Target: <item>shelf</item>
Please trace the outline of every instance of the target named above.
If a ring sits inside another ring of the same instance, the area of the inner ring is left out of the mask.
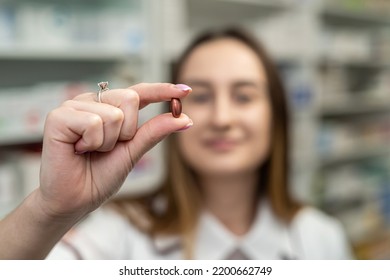
[[[19,47],[13,47],[0,49],[0,60],[36,60],[77,61],[120,61],[124,60],[141,61],[141,55],[132,53],[127,53],[124,51],[112,50],[103,47],[99,48],[77,47],[65,49],[47,48],[48,49],[41,48],[33,49],[35,48]]]
[[[10,136],[6,135],[0,135],[0,149],[3,147],[19,146],[20,145],[32,144],[41,143],[43,138],[43,131],[42,133],[38,133],[21,135],[14,135]]]
[[[39,81],[59,81],[64,80],[77,82],[103,77],[108,75],[116,65],[122,64],[126,64],[129,69],[132,68],[142,69],[142,65],[143,58],[139,55],[131,54],[127,55],[122,52],[112,52],[108,51],[102,52],[95,50],[60,51],[56,50],[50,51],[38,50],[34,51],[22,50],[0,50],[0,85],[2,88],[18,86],[28,86],[36,84]]]
[[[336,117],[344,117],[360,115],[371,114],[377,114],[390,113],[390,100],[384,100],[381,102],[377,102],[369,104],[370,103],[364,103],[353,101],[349,102],[348,104],[345,102],[333,105],[334,106],[328,106],[324,107],[319,110],[321,117],[327,117],[331,118]]]
[[[56,81],[60,80],[79,81],[83,81],[91,77],[97,77],[101,75],[106,75],[116,64],[125,63],[140,66],[144,60],[141,54],[127,53],[121,50],[116,50],[100,47],[74,47],[66,49],[36,47],[34,48],[16,46],[13,48],[4,48],[0,49],[0,62],[2,67],[0,67],[0,87],[5,87],[34,85],[38,81]]]
[[[61,60],[47,60],[49,59],[39,60],[38,58],[35,60],[4,60],[0,61],[0,85],[2,88],[15,87],[16,84],[18,87],[25,86],[33,86],[41,81],[50,82],[63,81],[76,82],[100,79],[107,76],[116,64],[118,61],[107,61],[81,60],[77,61],[65,60],[59,59]]]
[[[328,21],[327,22],[339,25],[348,25],[358,27],[374,27],[386,25],[390,25],[390,15],[385,13],[382,14],[371,11],[352,11],[354,10],[348,11],[341,7],[327,7],[323,9],[321,14],[324,20]]]
[[[261,0],[216,0],[212,1],[206,0],[187,0],[187,8],[189,12],[189,26],[195,26],[200,28],[230,24],[237,24],[241,25],[249,20],[272,16],[276,12],[284,11],[291,6],[281,1]]]
[[[280,0],[214,0],[214,2],[217,2],[224,5],[235,4],[241,6],[246,6],[257,7],[265,9],[274,10],[278,10],[286,8],[290,6],[289,4],[286,4],[286,1]],[[208,4],[213,1],[205,0],[203,0],[206,4],[206,1]],[[202,0],[192,0],[194,2],[202,2]]]
[[[320,166],[324,168],[327,167],[335,167],[341,164],[357,162],[364,160],[368,160],[372,158],[383,157],[390,155],[390,147],[375,147],[370,149],[356,149],[352,151],[345,152],[336,154],[329,154],[320,158]]]
[[[390,68],[390,62],[378,61],[373,60],[359,61],[355,60],[351,61],[343,61],[330,58],[324,58],[326,57],[319,59],[319,65],[326,67],[332,68],[339,67],[350,68],[367,69],[371,71],[372,70],[377,70]]]

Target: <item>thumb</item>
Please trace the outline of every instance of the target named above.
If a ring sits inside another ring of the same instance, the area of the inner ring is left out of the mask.
[[[192,120],[186,115],[182,113],[179,118],[174,118],[171,113],[164,113],[166,114],[161,114],[151,119],[142,125],[137,131],[132,140],[128,143],[129,154],[131,155],[133,163],[137,162],[143,155],[170,134],[174,132],[184,130],[192,126],[193,124]]]

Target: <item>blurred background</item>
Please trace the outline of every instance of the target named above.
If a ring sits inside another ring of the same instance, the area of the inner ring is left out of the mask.
[[[172,62],[193,35],[202,30],[213,27],[237,24],[248,28],[261,39],[278,65],[288,91],[292,130],[292,172],[291,191],[296,198],[319,208],[343,222],[358,259],[390,259],[390,0],[115,0],[34,0],[0,0],[0,217],[4,216],[38,185],[38,179],[43,125],[46,114],[65,100],[81,92],[97,90],[97,82],[108,80],[111,88],[128,86],[141,81],[149,82],[168,81]],[[119,195],[130,195],[155,188],[164,173],[161,144],[145,155],[130,175]],[[160,104],[141,111],[140,123],[161,111]]]

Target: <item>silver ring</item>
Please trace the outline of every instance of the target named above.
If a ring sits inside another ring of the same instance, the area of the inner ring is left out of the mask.
[[[99,91],[97,93],[97,99],[99,103],[102,103],[102,93],[105,91],[109,90],[108,86],[108,82],[107,81],[105,82],[100,82],[98,83],[99,89]]]

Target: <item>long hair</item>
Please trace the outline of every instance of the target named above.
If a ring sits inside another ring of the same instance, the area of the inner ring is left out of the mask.
[[[288,113],[285,90],[276,68],[260,43],[254,37],[240,29],[232,28],[203,33],[192,42],[174,64],[172,71],[172,83],[180,83],[180,74],[184,65],[192,51],[201,45],[218,39],[229,38],[235,39],[243,43],[255,52],[264,67],[267,79],[273,123],[271,133],[271,142],[269,155],[259,169],[259,181],[257,189],[258,198],[264,197],[268,200],[275,215],[283,221],[290,222],[301,206],[293,200],[289,192],[289,138]],[[168,169],[166,178],[161,187],[158,191],[145,197],[134,199],[128,199],[116,204],[122,204],[122,209],[130,205],[135,206],[140,210],[135,212],[131,215],[127,214],[131,220],[137,224],[137,220],[148,220],[147,230],[151,235],[166,234],[179,234],[182,238],[182,244],[185,258],[190,258],[193,250],[193,236],[200,208],[200,196],[196,181],[196,175],[185,162],[177,148],[177,136],[173,134],[167,138],[167,151],[166,155]],[[158,212],[152,207],[152,201],[161,196],[165,199],[165,210]],[[138,212],[138,216],[133,214]]]

